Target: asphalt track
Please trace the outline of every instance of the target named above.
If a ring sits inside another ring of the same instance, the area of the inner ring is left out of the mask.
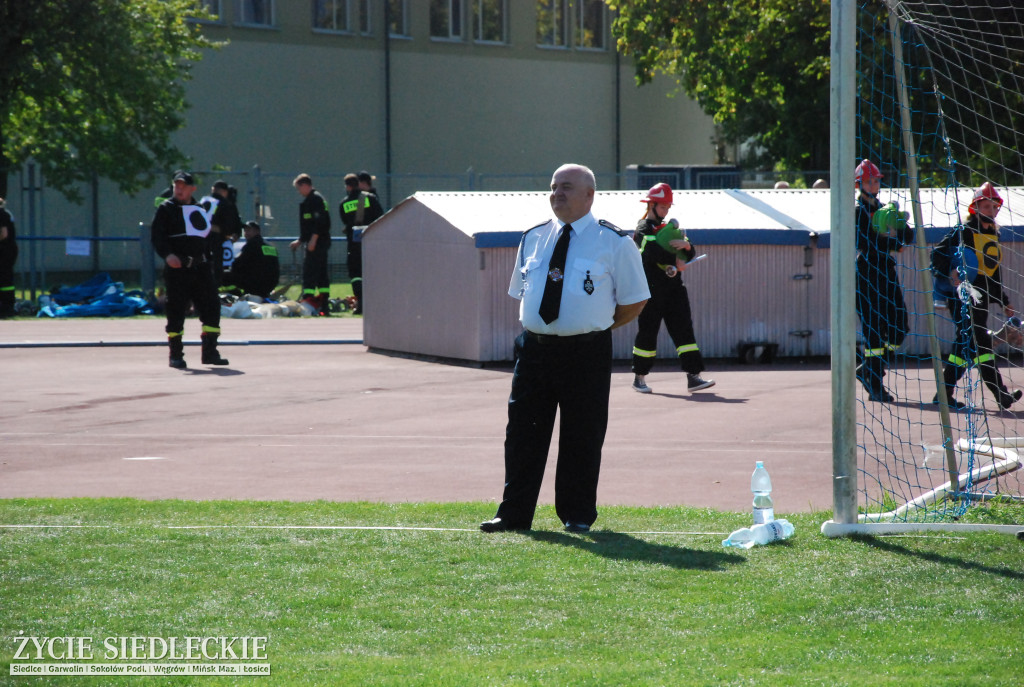
[[[505,413],[511,368],[461,366],[370,352],[362,344],[361,320],[354,318],[226,320],[221,353],[232,362],[225,369],[199,365],[198,321],[189,319],[185,328],[187,372],[168,368],[162,319],[0,320],[3,402],[0,408],[0,497],[106,497],[411,502],[498,501],[502,490]],[[655,393],[641,396],[630,389],[631,376],[625,363],[615,366],[599,496],[600,505],[687,505],[744,512],[750,505],[749,479],[756,460],[764,460],[772,476],[776,509],[781,513],[831,509],[830,373],[827,364],[784,361],[762,367],[712,362],[707,375],[718,384],[705,392],[687,393],[685,377],[671,361],[659,361],[648,381]],[[540,502],[553,503],[553,454]]]

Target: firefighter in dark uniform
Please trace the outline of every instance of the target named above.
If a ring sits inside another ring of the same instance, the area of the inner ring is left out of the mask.
[[[217,180],[211,190],[211,195],[202,198],[200,202],[211,217],[211,232],[209,238],[209,252],[215,280],[218,286],[222,285],[226,267],[230,268],[232,257],[232,242],[238,239],[241,232],[241,221],[236,204],[231,197],[230,187],[224,180]]]
[[[156,211],[151,227],[151,240],[155,251],[165,262],[164,277],[167,290],[166,314],[167,322],[166,329],[170,351],[169,366],[179,369],[186,369],[183,346],[184,322],[190,303],[194,304],[202,324],[202,363],[208,365],[227,365],[228,361],[220,356],[217,345],[220,329],[220,303],[208,254],[209,216],[193,197],[196,187],[193,176],[188,171],[179,171],[173,176],[171,197],[160,204]]]
[[[253,294],[267,299],[277,285],[280,275],[280,267],[277,249],[263,240],[259,223],[252,221],[246,223],[244,230],[245,243],[238,257],[234,260],[231,270],[225,277],[227,288],[237,295]]]
[[[329,302],[330,282],[328,266],[328,252],[331,244],[330,227],[330,215],[326,201],[322,195],[314,189],[311,177],[307,174],[300,174],[292,183],[303,197],[300,206],[300,237],[290,244],[292,251],[298,250],[301,245],[305,247],[302,271],[302,299],[315,307],[321,317],[329,314]]]
[[[672,190],[667,183],[659,183],[652,187],[642,201],[649,205],[646,214],[639,222],[634,235],[634,240],[640,250],[651,297],[638,319],[638,330],[633,347],[632,366],[634,377],[632,388],[641,393],[652,393],[645,379],[655,361],[658,334],[662,319],[676,348],[682,370],[686,372],[689,391],[697,391],[711,387],[716,382],[703,379],[700,373],[705,369],[703,359],[695,338],[687,290],[681,276],[688,262],[694,258],[696,252],[691,242],[684,237],[671,240],[667,249],[654,239],[666,223],[665,218],[673,202]]]
[[[12,215],[5,209],[5,201],[0,197],[0,318],[9,318],[15,314],[15,299],[14,268],[18,255],[15,224]]]
[[[362,286],[362,246],[360,241],[355,240],[355,228],[363,228],[382,216],[384,211],[376,195],[370,191],[361,190],[359,176],[354,174],[347,174],[344,179],[346,190],[346,196],[339,205],[339,211],[344,227],[347,245],[347,266],[356,302],[354,314],[362,314],[363,309]]]
[[[505,481],[502,499],[495,517],[479,525],[484,533],[531,528],[557,414],[559,421],[558,462],[555,477],[555,510],[567,532],[586,532],[597,517],[596,500],[602,449],[607,426],[612,360],[612,330],[635,319],[649,295],[638,250],[627,235],[591,214],[596,187],[592,171],[580,165],[564,165],[553,173],[550,200],[554,218],[523,233],[508,293],[520,301],[520,319],[525,330],[515,341],[516,360],[509,399],[505,444]]]
[[[954,398],[955,385],[970,367],[977,366],[983,381],[1001,408],[1005,409],[1022,397],[1022,390],[1008,391],[996,365],[991,334],[986,327],[991,303],[1000,304],[1007,319],[1015,314],[1002,284],[1000,262],[999,228],[995,221],[1003,201],[991,182],[985,182],[975,193],[968,209],[968,221],[955,227],[933,250],[931,260],[937,293],[944,296],[956,329],[956,337],[952,352],[943,365],[943,375],[949,407],[959,410],[967,406]],[[937,393],[932,403],[939,402]]]
[[[856,261],[856,309],[861,322],[864,343],[863,358],[856,372],[857,379],[862,383],[871,401],[890,402],[894,400],[883,384],[886,368],[908,332],[908,318],[902,290],[896,270],[896,259],[892,254],[913,241],[913,231],[906,222],[906,214],[892,203],[883,209],[877,197],[880,189],[882,174],[875,164],[865,159],[855,169],[855,185],[857,192],[855,219],[857,256]]]

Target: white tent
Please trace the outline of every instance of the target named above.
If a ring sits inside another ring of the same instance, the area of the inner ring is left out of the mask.
[[[480,363],[512,360],[513,339],[519,332],[518,301],[506,295],[521,232],[551,217],[547,192],[535,193],[418,193],[409,197],[368,228],[363,239],[364,283],[364,343],[372,349]],[[768,344],[780,356],[827,356],[830,352],[829,319],[829,189],[676,191],[672,216],[678,219],[704,259],[685,272],[699,346],[706,358],[740,357],[751,344]],[[631,232],[643,213],[642,191],[598,191],[593,214]],[[923,218],[931,244],[956,223],[957,200],[954,193],[937,190],[922,193]],[[901,280],[912,312],[923,312],[926,297],[914,268],[914,249],[908,248],[899,255]],[[633,323],[614,332],[614,357],[629,359],[636,329]],[[1012,207],[1024,207],[1024,192],[1011,188],[1001,221],[1014,225]],[[675,358],[674,347],[663,329],[657,350],[660,358]],[[928,352],[923,338],[911,335],[903,348],[919,354]],[[1005,250],[1006,266],[1020,273],[1020,259],[1015,250]],[[882,191],[882,201],[897,197],[906,208],[907,190]],[[923,333],[923,318],[911,317],[911,333]],[[1016,226],[1004,231],[1005,242],[1017,240]],[[970,190],[963,190],[959,202],[962,209],[970,199]]]

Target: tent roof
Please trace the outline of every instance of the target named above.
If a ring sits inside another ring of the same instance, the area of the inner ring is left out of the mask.
[[[827,247],[831,221],[830,194],[829,189],[725,190],[681,190],[673,192],[675,204],[668,216],[677,218],[696,243],[707,245],[744,244],[807,245],[813,236],[820,236],[819,245]],[[470,237],[478,248],[517,246],[523,231],[551,217],[547,192],[420,192],[403,200],[396,208],[412,204],[420,204],[446,220],[452,227]],[[966,218],[966,207],[973,195],[973,188],[949,189],[920,189],[922,220],[927,229],[929,242],[935,242],[958,222],[957,207]],[[643,212],[644,191],[597,191],[593,208],[594,216],[609,221],[628,231],[632,231]],[[1019,214],[1013,208],[1024,208],[1024,187],[998,190],[1005,200],[1000,218],[1004,231],[1003,240],[1024,240]],[[908,208],[908,189],[882,189],[881,201],[897,200],[904,209]],[[852,210],[854,195],[851,191],[850,201]]]

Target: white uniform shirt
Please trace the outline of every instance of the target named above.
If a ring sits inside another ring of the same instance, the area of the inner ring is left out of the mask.
[[[525,329],[540,334],[567,336],[608,329],[613,323],[615,306],[632,304],[648,299],[650,295],[639,252],[634,242],[611,227],[600,223],[589,213],[572,223],[571,237],[568,249],[559,317],[547,325],[538,314],[547,278],[548,266],[563,223],[554,219],[527,231],[521,240],[509,288],[509,295],[520,300],[520,319]]]

